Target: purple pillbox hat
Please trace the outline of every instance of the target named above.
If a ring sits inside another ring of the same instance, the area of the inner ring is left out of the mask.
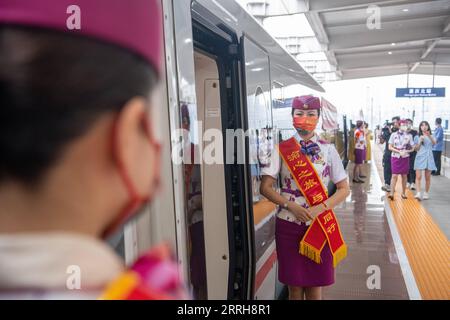
[[[129,1],[119,0],[0,0],[0,24],[40,27],[64,32],[70,34],[77,34],[92,37],[130,50],[144,58],[153,66],[158,74],[162,72],[161,59],[162,33],[162,11],[159,0],[135,0]],[[79,16],[79,28],[71,26],[74,20],[74,14]]]
[[[311,110],[320,110],[321,106],[321,103],[319,98],[311,95],[305,95],[303,96],[295,97],[293,100],[292,105],[292,109]]]

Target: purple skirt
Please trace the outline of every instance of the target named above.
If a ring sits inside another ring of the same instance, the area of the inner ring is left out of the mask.
[[[366,149],[355,149],[355,164],[363,164],[365,159],[366,159]]]
[[[299,253],[299,246],[300,242],[309,227],[305,225],[301,225],[278,218],[276,220],[276,246],[278,261],[278,273],[279,281],[289,286],[306,287],[319,287],[331,285],[335,282],[334,277],[334,270],[332,262],[333,261],[329,246],[327,243],[321,253],[321,258],[322,262],[318,264]]]
[[[408,175],[410,166],[409,161],[409,157],[405,158],[401,158],[391,157],[391,166],[392,174]]]

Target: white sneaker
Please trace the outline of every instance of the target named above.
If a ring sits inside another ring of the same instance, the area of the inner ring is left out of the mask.
[[[415,196],[416,199],[421,200],[421,193],[419,192],[417,192]]]
[[[415,184],[413,183],[410,184],[410,189],[413,190],[417,189],[415,188]]]
[[[429,196],[427,192],[424,192],[423,198],[424,200],[428,200],[429,198]]]
[[[411,185],[412,184],[408,183],[406,184],[406,188],[408,188],[409,189]]]

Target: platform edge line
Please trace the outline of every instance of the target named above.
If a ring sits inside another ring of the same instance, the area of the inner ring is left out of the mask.
[[[410,300],[422,300],[422,298],[419,290],[407,256],[400,236],[392,212],[389,202],[386,201],[386,197],[384,195],[383,199],[385,212],[392,238],[393,238],[394,245],[399,262],[401,270],[405,283],[408,294]],[[376,178],[381,186],[382,184],[381,179],[379,175],[378,170],[375,164],[374,158],[372,158],[371,165],[371,169],[375,170]]]

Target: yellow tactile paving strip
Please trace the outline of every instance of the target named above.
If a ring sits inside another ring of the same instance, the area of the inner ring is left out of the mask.
[[[413,198],[414,194],[408,190],[407,193],[408,199],[404,200],[400,198],[401,190],[400,184],[398,182],[394,201],[386,200],[390,201],[390,205],[401,239],[418,287],[423,299],[450,299],[450,248],[449,241],[424,207],[418,201]],[[382,151],[379,147],[375,147],[374,150],[376,165],[381,177],[383,177],[383,170],[381,162],[382,156]]]

